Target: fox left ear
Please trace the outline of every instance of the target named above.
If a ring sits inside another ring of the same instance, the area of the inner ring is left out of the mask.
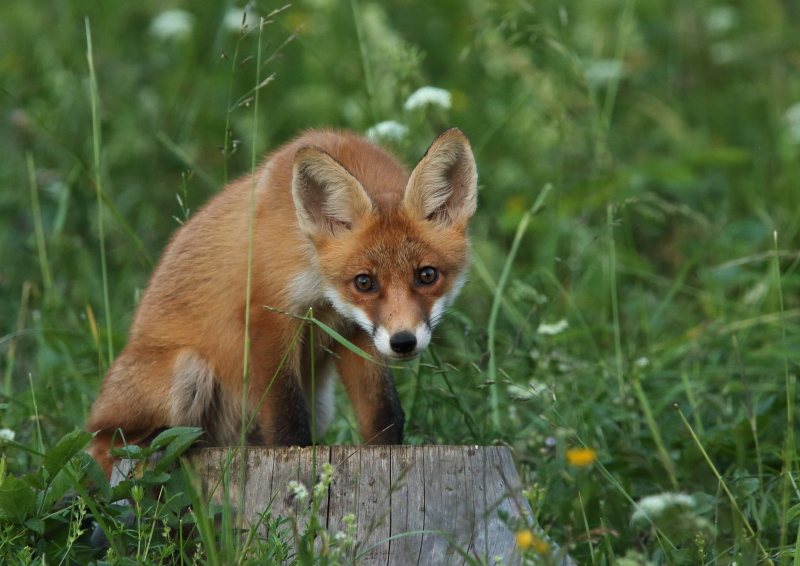
[[[452,128],[439,136],[433,143],[413,171],[407,185],[403,202],[405,207],[417,215],[432,222],[447,226],[466,224],[475,211],[477,202],[477,172],[473,154],[468,140],[462,131],[457,128]]]
[[[294,158],[292,181],[292,194],[301,230],[312,239],[328,236],[337,237],[344,230],[351,230],[358,221],[372,210],[372,202],[361,184],[349,171],[326,152],[313,146],[305,146],[298,150]]]

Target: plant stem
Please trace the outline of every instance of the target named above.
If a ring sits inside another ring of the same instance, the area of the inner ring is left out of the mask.
[[[749,535],[752,536],[762,554],[770,565],[775,566],[757,536],[729,489],[727,485],[708,455],[699,439],[685,417],[677,404],[673,404],[674,408],[678,411],[681,419],[686,427],[689,431],[694,441],[722,488],[725,492],[733,508],[740,517]]]
[[[511,247],[496,287],[488,324],[488,342],[489,356],[488,379],[492,383],[491,402],[492,422],[496,432],[500,430],[499,394],[499,386],[497,382],[497,366],[495,342],[497,318],[502,300],[504,290],[512,264],[517,252],[522,238],[532,217],[542,208],[545,197],[552,190],[552,185],[548,183],[542,189],[533,205],[525,214],[519,224]]]
[[[89,18],[85,17],[85,21],[87,44],[87,57],[90,74],[90,89],[92,120],[93,148],[95,183],[97,198],[98,230],[101,250],[101,262],[104,304],[106,323],[108,358],[110,364],[114,358],[110,303],[103,219],[103,198],[101,164],[101,136],[99,116],[99,102],[98,89],[93,58],[93,50]]]

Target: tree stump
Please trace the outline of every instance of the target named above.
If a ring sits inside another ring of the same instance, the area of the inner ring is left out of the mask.
[[[223,504],[221,475],[225,474],[230,505],[237,506],[243,488],[243,526],[256,523],[267,508],[272,516],[303,517],[301,504],[287,486],[292,480],[304,484],[310,493],[318,478],[313,477],[315,458],[318,477],[326,461],[335,468],[333,480],[320,506],[319,518],[331,535],[346,530],[343,517],[354,514],[359,551],[368,550],[357,563],[363,566],[464,565],[467,561],[458,549],[471,556],[487,556],[490,564],[496,556],[505,564],[522,564],[516,545],[515,535],[498,516],[498,510],[512,518],[525,514],[532,516],[530,507],[520,492],[520,480],[507,447],[431,446],[321,446],[305,448],[289,447],[206,448],[189,452],[187,458],[199,475],[206,498],[212,503]],[[561,566],[573,564],[567,555],[550,542],[554,557]],[[244,485],[239,486],[241,456],[245,458]],[[267,534],[262,521],[259,534]],[[536,525],[539,536],[545,537]]]

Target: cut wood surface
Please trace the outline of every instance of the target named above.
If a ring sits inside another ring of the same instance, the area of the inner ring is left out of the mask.
[[[532,516],[528,503],[519,491],[520,481],[508,448],[468,446],[318,446],[314,448],[280,447],[248,447],[244,449],[210,448],[191,451],[187,457],[200,476],[204,493],[211,502],[224,503],[221,476],[225,472],[230,505],[239,505],[240,458],[245,458],[243,512],[244,526],[257,523],[267,509],[272,516],[304,517],[299,502],[288,487],[289,482],[296,481],[305,485],[310,493],[317,480],[313,476],[314,465],[319,476],[324,463],[329,462],[335,469],[332,483],[320,506],[320,519],[332,536],[347,529],[342,519],[350,513],[355,516],[358,563],[363,566],[460,565],[469,563],[462,552],[472,557],[488,557],[488,564],[499,556],[504,564],[522,564],[515,543],[515,534],[499,519],[498,510],[513,518],[526,514]],[[550,543],[561,566],[571,564],[571,560]],[[262,520],[259,534],[267,534]]]

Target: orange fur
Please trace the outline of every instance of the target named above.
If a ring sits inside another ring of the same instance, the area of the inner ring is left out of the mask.
[[[302,315],[308,311],[377,358],[406,359],[419,351],[395,355],[387,341],[400,332],[416,332],[428,338],[443,309],[458,290],[468,264],[467,222],[475,207],[475,168],[468,142],[459,130],[449,130],[437,139],[410,177],[398,162],[377,146],[348,132],[311,131],[273,153],[254,174],[230,183],[175,234],[164,252],[134,317],[128,345],[109,369],[86,428],[98,433],[89,449],[109,475],[113,461],[107,453],[112,445],[143,443],[162,427],[201,426],[210,444],[234,444],[241,434],[241,421],[250,192],[254,182],[255,212],[251,285],[248,412],[252,415],[265,397],[247,441],[271,445],[310,444],[310,411],[327,412],[323,406],[311,407],[311,357],[307,326],[279,372],[277,368],[301,322],[267,307]],[[317,391],[330,388],[331,349],[337,353],[336,367],[355,406],[365,441],[400,443],[404,418],[390,375],[383,366],[369,362],[336,345],[329,336],[318,330],[314,339]],[[359,292],[352,281],[360,274],[368,274],[380,286],[373,292]],[[424,265],[438,269],[438,279],[431,285],[419,285],[417,275]]]

